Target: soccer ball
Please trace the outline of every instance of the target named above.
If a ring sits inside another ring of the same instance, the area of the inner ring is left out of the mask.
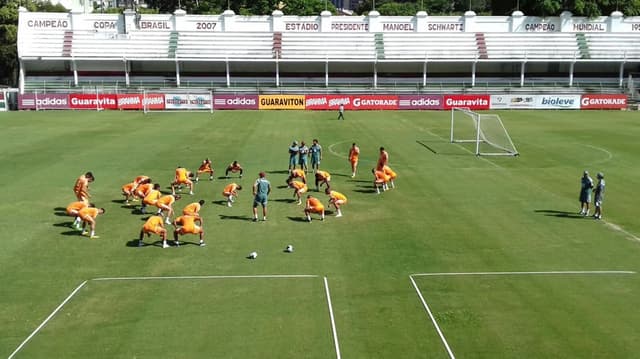
[[[258,254],[256,253],[258,252],[253,251],[255,252],[251,252],[247,257],[249,259],[256,259]]]
[[[285,250],[285,252],[291,253],[292,251],[293,253],[293,247],[292,245],[288,245]]]

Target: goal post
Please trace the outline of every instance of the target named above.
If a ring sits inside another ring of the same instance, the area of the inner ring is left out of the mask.
[[[477,155],[498,155],[517,156],[519,154],[500,117],[495,114],[482,114],[472,111],[467,108],[451,108],[451,117],[450,140],[453,143],[473,143],[474,147],[474,153]]]

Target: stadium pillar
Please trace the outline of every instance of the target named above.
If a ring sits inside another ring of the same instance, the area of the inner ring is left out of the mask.
[[[325,87],[329,87],[329,65],[328,58],[325,62]]]
[[[471,86],[474,87],[475,87],[476,74],[476,70],[477,62],[473,62],[472,65],[472,77]]]
[[[180,75],[179,62],[176,56],[175,66],[176,70],[176,85],[177,87],[181,87],[180,80]]]
[[[524,85],[525,66],[526,63],[523,61],[521,64],[520,84],[520,87],[523,87]]]
[[[427,62],[425,58],[425,62],[423,64],[423,87],[426,87],[427,83]]]
[[[19,92],[20,94],[24,94],[25,76],[24,62],[20,59],[19,62]]]
[[[275,65],[275,73],[276,77],[275,81],[276,87],[280,87],[280,81],[279,66],[279,62],[277,57],[276,56]]]
[[[569,87],[573,87],[574,72],[574,68],[575,62],[571,62],[573,63],[570,63],[569,76]]]
[[[78,87],[78,76],[77,65],[74,58],[71,61],[73,73],[74,82],[74,86]]]
[[[624,61],[620,63],[619,76],[619,87],[622,88],[624,83],[624,67],[625,63]],[[626,58],[626,53],[625,56]]]
[[[227,87],[230,87],[230,73],[228,57],[225,62],[226,72],[226,83]]]
[[[129,74],[128,63],[126,59],[127,58],[123,58],[124,65],[125,79],[125,83],[128,88],[130,85],[130,79]]]
[[[377,61],[374,61],[373,66],[373,70],[374,80],[373,85],[374,89],[377,88]]]

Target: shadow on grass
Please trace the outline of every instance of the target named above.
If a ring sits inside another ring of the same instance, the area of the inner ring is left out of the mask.
[[[110,202],[114,203],[123,204],[127,201],[123,199],[118,199],[120,200],[113,200]]]
[[[225,200],[214,200],[216,201],[212,201],[211,203],[222,206],[227,206],[227,201]]]
[[[234,178],[238,178],[242,179],[242,176],[241,178],[238,174],[238,176],[220,176],[216,178],[222,180]]]
[[[65,216],[69,217],[69,215],[65,212],[54,212],[54,215],[59,216]]]
[[[276,188],[281,189],[285,189],[290,187],[286,185],[281,185],[276,187]]]
[[[266,173],[273,174],[289,174],[289,171],[287,170],[275,170],[273,171],[265,171]]]
[[[288,216],[288,219],[295,222],[308,222],[306,218],[307,217],[296,217]]]
[[[87,237],[82,236],[80,231],[75,230],[71,230],[69,231],[65,231],[60,233],[61,235],[70,236],[76,236],[80,238],[84,238],[86,239]]]
[[[584,218],[584,216],[574,212],[561,211],[555,210],[534,210],[535,213],[541,213],[546,216],[551,216],[555,217],[564,218],[579,219]]]
[[[364,189],[356,189],[352,190],[355,192],[364,193],[376,193],[376,190],[374,189],[368,189],[362,188]]]
[[[138,237],[127,242],[125,246],[133,248],[152,246],[150,247],[162,247],[162,241],[160,240],[156,240],[150,243],[145,243],[143,238],[143,242],[140,246],[139,243]]]
[[[66,211],[66,208],[62,207],[56,207],[55,206],[54,211]]]
[[[297,202],[297,200],[295,199],[275,199],[274,201],[276,202],[291,203]]]
[[[219,217],[224,220],[234,220],[251,221],[252,219],[252,217],[245,215],[239,215],[241,216],[235,215],[228,215],[220,214]]]

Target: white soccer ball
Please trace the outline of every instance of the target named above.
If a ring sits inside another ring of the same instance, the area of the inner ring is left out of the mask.
[[[285,250],[285,251],[290,253],[293,252],[293,247],[292,245],[288,245]]]
[[[257,252],[253,251],[255,252],[251,252],[248,256],[249,259],[253,259],[257,258],[258,255]]]

